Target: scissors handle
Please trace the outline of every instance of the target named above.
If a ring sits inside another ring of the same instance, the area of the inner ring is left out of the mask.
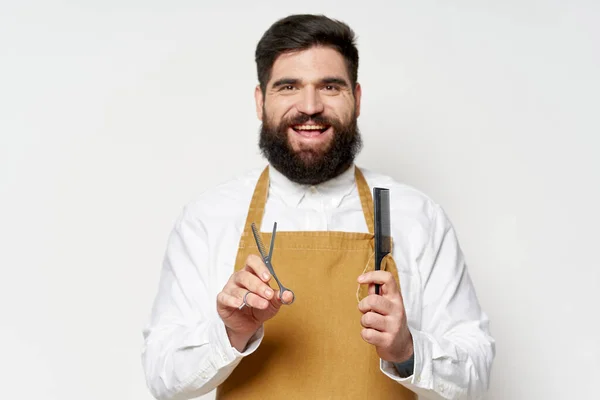
[[[279,294],[279,298],[282,303],[287,305],[292,304],[295,300],[295,295],[293,291],[287,288],[280,282],[275,273],[269,257],[266,257],[264,260],[267,267],[276,281],[279,287],[280,292]],[[292,298],[291,302],[287,302],[287,303],[283,301],[283,292],[288,291],[292,294]]]

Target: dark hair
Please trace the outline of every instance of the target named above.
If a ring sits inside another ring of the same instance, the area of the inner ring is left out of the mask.
[[[355,43],[355,35],[352,29],[345,23],[320,15],[301,14],[286,17],[277,21],[264,33],[257,46],[255,54],[259,84],[264,94],[267,83],[270,79],[273,65],[278,56],[284,53],[305,50],[315,46],[323,46],[330,47],[338,51],[345,59],[353,91],[358,78],[359,55]]]

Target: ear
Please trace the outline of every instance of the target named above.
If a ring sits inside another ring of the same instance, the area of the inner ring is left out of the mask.
[[[257,85],[255,89],[255,95],[256,111],[258,119],[261,121],[263,120],[263,112],[264,98],[260,85]]]
[[[355,98],[355,102],[356,116],[357,118],[360,114],[360,109],[361,103],[362,89],[360,83],[356,83],[354,96]]]

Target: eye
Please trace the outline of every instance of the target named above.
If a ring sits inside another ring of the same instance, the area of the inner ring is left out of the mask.
[[[338,91],[339,89],[339,87],[335,85],[325,85],[324,88],[326,91]]]
[[[280,88],[281,91],[291,91],[295,89],[296,88],[292,85],[285,85]]]

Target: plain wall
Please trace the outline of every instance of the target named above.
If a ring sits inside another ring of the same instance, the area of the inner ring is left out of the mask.
[[[141,335],[157,286],[167,236],[182,206],[204,190],[247,170],[265,164],[257,149],[258,127],[252,94],[257,80],[253,58],[256,42],[273,21],[290,13],[322,13],[348,22],[357,32],[361,61],[359,77],[365,95],[359,124],[366,144],[357,164],[386,173],[424,191],[443,206],[456,227],[482,305],[490,317],[497,348],[489,399],[596,399],[600,368],[598,227],[600,223],[599,98],[599,3],[595,1],[344,1],[266,2],[136,1],[37,1],[0,2],[0,395],[4,399],[76,400],[149,400],[140,362]]]

